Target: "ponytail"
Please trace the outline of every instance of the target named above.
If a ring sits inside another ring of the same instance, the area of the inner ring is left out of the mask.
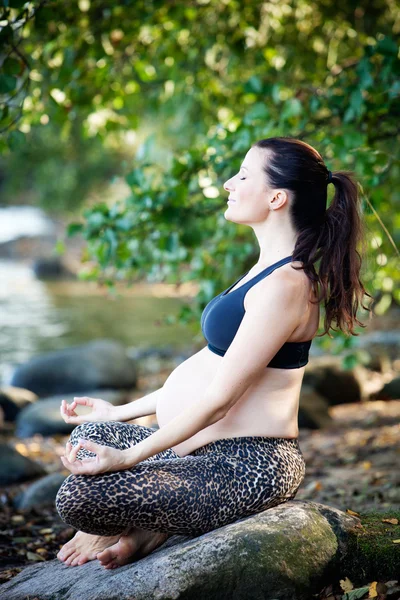
[[[358,336],[354,331],[355,324],[366,327],[357,317],[357,313],[360,303],[363,309],[371,311],[371,308],[362,304],[364,294],[373,300],[372,296],[366,291],[360,278],[360,274],[362,263],[362,255],[366,255],[366,243],[364,226],[360,212],[360,198],[357,183],[353,173],[348,171],[337,171],[332,174],[332,182],[335,187],[334,197],[330,205],[326,210],[322,225],[312,244],[307,249],[307,241],[311,241],[309,235],[305,237],[299,235],[294,252],[294,261],[297,254],[305,256],[304,269],[307,274],[314,273],[313,264],[320,256],[318,277],[309,277],[321,285],[321,293],[316,302],[324,301],[325,310],[324,331],[318,337],[329,334],[329,329],[336,331],[331,325],[334,320],[341,331],[347,334]],[[360,245],[361,254],[357,249]]]
[[[283,188],[292,191],[289,213],[292,224],[297,234],[296,244],[293,253],[293,261],[301,261],[303,266],[291,268],[303,270],[317,289],[320,285],[321,292],[315,303],[324,302],[325,311],[324,332],[316,337],[327,334],[331,337],[329,330],[338,331],[332,327],[333,320],[345,334],[358,335],[354,330],[355,324],[365,327],[357,318],[357,313],[360,303],[364,310],[372,311],[370,307],[365,306],[362,302],[365,294],[373,301],[373,297],[366,291],[360,279],[362,258],[366,253],[366,244],[364,224],[361,214],[361,205],[358,184],[352,171],[339,171],[331,173],[327,168],[321,156],[312,146],[298,139],[287,137],[275,137],[258,141],[253,146],[266,150],[268,158],[264,165],[264,170],[267,180],[267,185],[273,188]],[[327,186],[331,181],[336,189],[331,204],[327,209]],[[318,275],[314,264],[320,260]]]

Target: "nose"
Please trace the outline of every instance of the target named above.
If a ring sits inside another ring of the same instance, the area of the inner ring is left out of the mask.
[[[225,190],[225,191],[230,192],[228,191],[232,191],[232,187],[229,187],[231,180],[232,179],[230,179],[226,181],[223,186]]]

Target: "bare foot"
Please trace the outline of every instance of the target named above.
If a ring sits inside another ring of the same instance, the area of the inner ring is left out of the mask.
[[[128,534],[121,536],[118,542],[98,553],[97,557],[101,564],[107,569],[111,569],[125,565],[145,556],[159,546],[168,538],[170,534],[145,530],[138,528],[133,528]]]
[[[75,566],[80,565],[88,561],[96,559],[96,555],[109,546],[113,546],[121,536],[121,533],[113,536],[101,536],[89,534],[79,531],[78,531],[72,539],[64,545],[57,554],[57,558],[69,566]]]

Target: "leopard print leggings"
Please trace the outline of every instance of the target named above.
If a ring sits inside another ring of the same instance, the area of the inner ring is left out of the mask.
[[[305,462],[297,439],[249,436],[219,439],[199,448],[182,458],[170,448],[139,463],[130,469],[97,475],[69,475],[60,487],[56,499],[57,511],[64,522],[86,533],[107,536],[123,533],[129,526],[166,533],[196,536],[283,503],[294,498],[305,476]],[[88,422],[75,427],[70,437],[71,445],[76,445],[80,437],[123,450],[144,439],[156,431],[148,427],[122,422]],[[76,458],[95,456],[92,452],[80,448]]]

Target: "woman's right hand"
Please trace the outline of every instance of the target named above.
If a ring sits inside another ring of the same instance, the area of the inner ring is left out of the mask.
[[[115,407],[110,403],[102,399],[86,397],[75,397],[73,401],[70,405],[64,400],[61,401],[60,412],[62,417],[66,423],[74,424],[78,425],[87,422],[101,422],[117,420],[115,417]],[[92,407],[91,411],[82,415],[77,415],[75,409],[78,404]]]

